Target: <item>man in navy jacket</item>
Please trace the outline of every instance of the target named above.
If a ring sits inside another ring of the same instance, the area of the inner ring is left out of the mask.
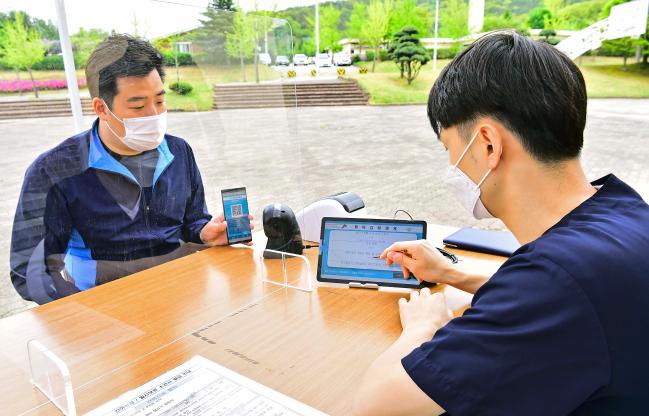
[[[124,35],[113,35],[100,44],[89,59],[86,74],[97,118],[90,129],[66,140],[37,158],[26,172],[14,221],[11,248],[11,279],[18,293],[25,299],[43,303],[68,295],[181,256],[198,247],[189,243],[212,245],[227,245],[223,216],[213,219],[207,210],[201,176],[191,148],[183,139],[166,134],[166,114],[163,60],[159,52],[147,42]]]

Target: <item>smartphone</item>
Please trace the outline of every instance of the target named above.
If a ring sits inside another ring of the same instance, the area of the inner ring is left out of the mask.
[[[227,234],[228,244],[244,243],[252,241],[252,237],[249,216],[249,210],[246,189],[245,187],[237,188],[227,189],[221,190],[224,216],[227,223]]]

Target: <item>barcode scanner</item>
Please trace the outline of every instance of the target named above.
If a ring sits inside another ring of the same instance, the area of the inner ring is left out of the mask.
[[[294,213],[290,207],[286,205],[278,203],[266,205],[263,211],[263,226],[264,232],[268,239],[266,250],[272,250],[301,255],[304,247],[299,226]],[[281,254],[264,251],[264,258],[280,258]]]

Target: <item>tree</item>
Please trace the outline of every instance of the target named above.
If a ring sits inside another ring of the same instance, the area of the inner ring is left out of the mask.
[[[339,49],[338,41],[340,40],[340,32],[339,27],[342,11],[337,8],[332,4],[328,4],[328,5],[321,7],[319,11],[319,17],[320,43],[321,49],[328,49],[333,52]],[[322,51],[317,51],[318,53]]]
[[[225,11],[234,11],[237,9],[236,8],[233,3],[234,3],[233,0],[213,0],[210,5],[213,9]]]
[[[394,36],[404,28],[411,26],[417,28],[418,32],[423,35],[427,33],[431,26],[431,17],[426,8],[418,4],[417,0],[397,0],[394,5],[390,21],[388,33],[389,36]]]
[[[360,38],[362,35],[362,31],[365,21],[367,14],[367,4],[360,2],[354,2],[351,14],[349,18],[347,33],[347,36],[351,38]]]
[[[556,45],[559,43],[559,39],[556,37],[557,33],[554,29],[550,28],[551,29],[544,29],[540,32],[540,36],[544,39],[540,39],[541,41],[552,45]]]
[[[168,42],[169,50],[174,42],[185,40],[192,41],[194,49],[193,57],[198,63],[221,64],[230,64],[230,56],[226,50],[226,35],[232,31],[233,25],[235,7],[228,4],[224,1],[213,1],[202,14],[200,21],[201,26],[195,31],[189,33],[183,37],[176,37]],[[238,54],[234,57],[238,58]]]
[[[365,22],[361,30],[361,34],[360,38],[361,42],[366,44],[375,50],[373,59],[372,72],[375,71],[376,64],[379,53],[379,48],[383,43],[388,32],[390,19],[392,8],[392,0],[370,0],[367,10],[367,14]]]
[[[0,13],[0,27],[6,21],[16,21],[16,13],[22,13],[24,18],[24,24],[29,29],[34,29],[40,33],[42,39],[53,40],[59,40],[58,29],[50,20],[45,21],[45,20],[29,16],[27,13],[18,11],[12,11],[8,13]]]
[[[28,71],[32,82],[32,87],[36,97],[39,98],[38,90],[34,81],[32,67],[43,59],[46,49],[41,38],[40,34],[37,30],[27,28],[24,23],[24,15],[20,12],[16,13],[14,21],[5,21],[2,26],[1,32],[2,44],[0,44],[0,55],[3,61],[6,66],[20,70],[24,69]]]
[[[606,2],[606,0],[591,0],[570,4],[560,10],[560,20],[563,22],[562,27],[563,29],[580,30],[585,28],[598,21],[600,13]]]
[[[226,35],[226,53],[233,58],[239,57],[243,82],[246,82],[245,60],[253,57],[256,51],[255,34],[254,28],[251,24],[250,17],[243,12],[237,11],[233,15],[232,31]]]
[[[563,18],[560,12],[564,5],[564,0],[544,0],[544,5],[547,10],[549,10],[550,14],[545,16],[544,28],[548,29],[552,28],[556,29],[563,28],[564,22]]]
[[[546,19],[552,19],[552,14],[548,9],[544,7],[537,7],[530,12],[528,18],[527,23],[531,29],[544,29],[545,25]]]
[[[393,40],[390,44],[388,49],[388,53],[391,58],[396,64],[400,71],[400,78],[403,79],[405,72],[405,62],[402,62],[395,54],[395,52],[399,46],[403,38],[408,35],[403,31],[398,31],[393,36]]]
[[[394,41],[389,50],[392,58],[399,67],[401,72],[401,78],[404,78],[404,72],[410,86],[412,82],[417,77],[422,66],[426,64],[429,60],[428,52],[421,44],[418,36],[419,32],[417,28],[413,26],[409,26],[404,28],[395,35]]]
[[[468,3],[463,0],[447,0],[444,7],[440,11],[440,36],[445,37],[449,37],[456,39],[458,51],[460,46],[461,38],[468,34]]]
[[[524,21],[521,16],[514,16],[506,9],[503,14],[499,16],[497,15],[489,15],[485,16],[483,27],[483,31],[490,31],[500,29],[513,29],[520,33],[525,34],[527,33],[527,28]]]
[[[649,59],[649,18],[648,16],[647,25],[647,31],[636,40],[636,46],[640,48],[641,52],[642,60],[643,64],[647,64]]]
[[[75,66],[78,68],[84,68],[90,55],[97,45],[105,39],[110,34],[100,29],[93,29],[85,30],[84,28],[80,28],[78,33],[70,37],[74,53]]]

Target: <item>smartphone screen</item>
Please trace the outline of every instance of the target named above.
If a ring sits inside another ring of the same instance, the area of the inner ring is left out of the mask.
[[[240,188],[226,189],[221,191],[222,195],[223,209],[225,219],[227,223],[227,232],[228,244],[242,243],[252,241],[252,237],[250,225],[248,204],[246,190],[245,186]]]

